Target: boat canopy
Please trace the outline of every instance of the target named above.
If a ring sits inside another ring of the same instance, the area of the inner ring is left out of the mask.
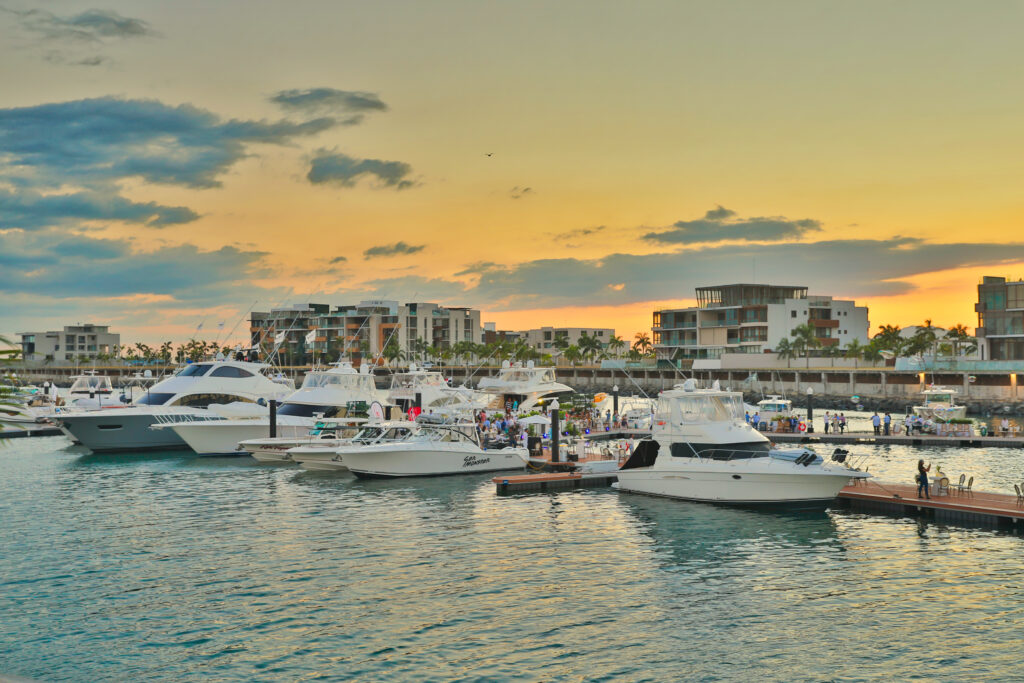
[[[113,390],[110,378],[104,375],[92,374],[86,374],[76,378],[71,387],[68,393],[77,394],[112,393]]]
[[[679,424],[703,422],[718,422],[740,420],[744,420],[744,408],[741,394],[729,392],[686,392],[684,393],[663,395],[658,399],[657,420],[659,424],[671,421],[672,424]]]
[[[352,373],[348,374],[326,371],[311,371],[305,376],[301,389],[308,389],[328,387],[371,391],[375,390],[375,384],[372,375]]]

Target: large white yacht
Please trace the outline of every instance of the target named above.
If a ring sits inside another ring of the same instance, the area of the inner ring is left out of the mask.
[[[555,378],[555,369],[551,367],[535,367],[533,361],[529,361],[525,364],[504,361],[498,376],[481,379],[478,386],[479,391],[492,395],[491,408],[503,408],[507,406],[520,411],[534,409],[539,403],[574,391],[571,387],[557,382]]]
[[[417,367],[413,362],[406,372],[393,373],[388,399],[406,414],[414,416],[419,413],[414,408],[425,414],[450,415],[484,409],[490,396],[464,388],[453,388],[439,371],[432,371]]]
[[[407,438],[397,441],[364,446],[354,444],[337,449],[343,465],[359,478],[383,478],[448,475],[507,470],[524,468],[528,460],[528,450],[522,447],[508,446],[500,448],[484,448],[481,444],[474,424],[437,424],[421,423],[418,430]]]
[[[367,364],[363,364],[358,372],[348,362],[340,362],[326,370],[315,370],[308,373],[299,389],[285,398],[283,403],[277,410],[277,437],[300,437],[309,433],[321,418],[347,417],[354,406],[361,404],[365,411],[374,403],[383,404],[387,401],[385,392],[378,390]],[[269,436],[270,423],[268,410],[263,410],[258,415],[222,421],[176,422],[160,427],[172,431],[199,455],[243,453],[245,449],[240,446],[240,442]]]
[[[955,419],[961,419],[966,418],[966,406],[956,404],[955,400],[957,393],[954,389],[933,386],[922,392],[925,404],[911,408],[915,415],[935,421],[946,422]]]
[[[810,450],[793,457],[792,452],[773,452],[767,438],[745,423],[741,392],[698,389],[693,379],[659,396],[651,440],[642,440],[618,473],[619,490],[699,501],[736,504],[802,504],[832,501],[851,479],[869,476],[836,463],[826,464]]]
[[[270,365],[232,360],[218,360],[193,363],[184,366],[175,374],[155,384],[135,398],[131,405],[123,408],[92,410],[55,415],[53,419],[73,437],[94,452],[107,452],[186,448],[186,444],[170,429],[150,429],[153,425],[178,421],[223,420],[226,414],[261,414],[268,409],[256,403],[281,398],[293,392],[294,383],[278,375],[272,379],[269,375]],[[219,414],[206,408],[215,404],[230,405],[233,410],[222,410]]]

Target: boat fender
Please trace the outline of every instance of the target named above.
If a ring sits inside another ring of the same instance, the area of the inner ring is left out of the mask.
[[[800,422],[798,426],[798,430],[801,432],[805,432],[807,428],[807,427],[806,423],[802,422]]]

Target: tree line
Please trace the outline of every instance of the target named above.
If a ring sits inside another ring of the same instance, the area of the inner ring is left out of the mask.
[[[776,344],[775,350],[779,357],[787,360],[787,366],[793,358],[808,358],[820,348],[821,352],[813,354],[822,357],[854,359],[856,368],[858,359],[877,363],[885,358],[908,357],[918,357],[928,354],[955,358],[961,355],[973,353],[977,350],[977,342],[963,324],[954,325],[942,335],[932,325],[932,321],[928,319],[910,336],[903,336],[901,328],[895,325],[879,325],[879,332],[865,345],[855,338],[844,348],[836,344],[825,346],[816,335],[813,324],[805,323],[794,328],[789,337],[781,340]]]

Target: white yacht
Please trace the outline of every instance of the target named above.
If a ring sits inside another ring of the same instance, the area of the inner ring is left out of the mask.
[[[453,388],[439,371],[430,371],[410,363],[408,371],[393,374],[388,396],[389,400],[406,414],[414,417],[421,412],[425,414],[450,415],[484,409],[490,396],[464,388]]]
[[[261,414],[268,409],[256,403],[281,398],[293,392],[293,383],[279,375],[275,378],[269,377],[270,365],[231,360],[219,360],[186,364],[176,374],[154,384],[146,391],[138,395],[129,407],[94,410],[54,415],[52,419],[73,437],[94,452],[107,452],[187,448],[185,443],[170,429],[150,429],[153,425],[178,421],[222,420],[230,413]],[[234,411],[222,410],[220,414],[206,408],[215,404],[230,405]]]
[[[774,417],[779,416],[789,419],[793,415],[792,401],[784,398],[778,395],[770,395],[759,401],[756,408],[756,412],[759,416],[762,422],[770,422]]]
[[[374,445],[400,442],[409,438],[419,430],[418,423],[410,421],[389,421],[364,425],[353,438],[337,442],[333,445],[313,443],[295,447],[289,450],[288,457],[299,464],[303,469],[319,471],[345,471],[347,467],[338,448],[366,448]]]
[[[296,437],[306,436],[320,418],[346,417],[359,406],[364,414],[374,402],[381,406],[387,401],[385,393],[377,389],[368,364],[363,364],[358,373],[349,363],[341,362],[326,370],[314,370],[307,374],[300,389],[285,398],[277,410],[277,437]],[[242,453],[246,450],[239,445],[243,441],[269,437],[270,422],[268,410],[264,409],[256,416],[222,421],[176,422],[160,428],[172,430],[183,441],[198,454],[205,455]]]
[[[961,419],[966,418],[966,406],[956,404],[955,399],[957,394],[956,390],[933,386],[922,392],[925,404],[911,408],[915,415],[938,422],[947,422],[954,419]]]
[[[678,388],[664,392],[659,396],[651,440],[642,440],[618,473],[618,489],[625,491],[707,502],[737,504],[804,504],[831,501],[851,479],[868,477],[866,473],[853,470],[836,462],[827,464],[810,450],[794,456],[792,452],[772,452],[768,439],[745,423],[741,392],[698,389],[692,378]]]
[[[262,464],[281,465],[293,465],[298,463],[289,455],[289,449],[306,446],[324,446],[336,448],[349,439],[355,436],[367,421],[365,418],[344,418],[318,421],[309,432],[301,436],[283,436],[248,439],[239,443],[239,448]]]
[[[404,440],[364,446],[354,444],[336,449],[343,465],[359,478],[383,478],[448,475],[497,471],[524,468],[528,460],[528,450],[522,447],[485,448],[481,445],[474,424],[430,424],[422,423],[417,431]]]
[[[556,381],[554,367],[535,367],[533,361],[529,361],[525,364],[504,361],[498,376],[481,379],[477,388],[482,392],[489,394],[493,397],[489,408],[500,409],[507,406],[519,411],[530,410],[551,399],[575,392],[572,388]]]

